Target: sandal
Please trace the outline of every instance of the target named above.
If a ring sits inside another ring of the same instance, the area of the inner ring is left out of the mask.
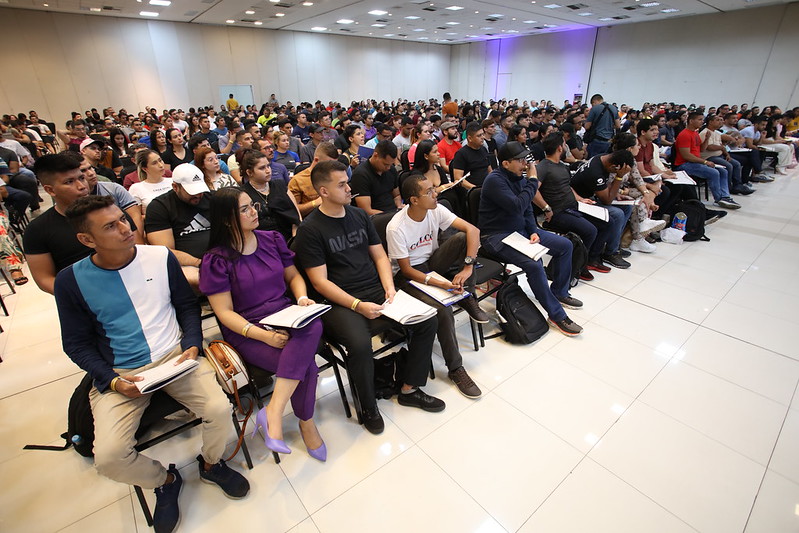
[[[11,274],[12,279],[17,286],[23,285],[27,283],[29,281],[27,277],[23,275],[20,271],[12,271]],[[19,275],[15,277],[14,273],[15,274],[19,274]]]

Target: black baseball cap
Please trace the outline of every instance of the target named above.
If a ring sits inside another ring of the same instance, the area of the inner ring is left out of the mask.
[[[515,141],[505,143],[499,150],[498,157],[500,162],[515,159],[522,159],[527,157],[531,152],[525,146],[520,143]]]

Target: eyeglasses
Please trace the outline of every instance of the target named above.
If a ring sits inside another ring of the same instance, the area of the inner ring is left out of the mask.
[[[252,202],[250,203],[239,207],[239,213],[245,215],[253,209],[256,213],[260,213],[261,209],[261,204]]]
[[[436,193],[436,189],[433,187],[431,187],[423,193],[419,195],[416,196],[418,197],[427,196],[432,198]]]

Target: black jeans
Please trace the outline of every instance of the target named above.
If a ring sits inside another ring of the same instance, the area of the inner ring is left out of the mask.
[[[325,335],[332,340],[343,345],[347,352],[347,363],[362,409],[372,409],[376,407],[374,383],[374,368],[372,342],[373,332],[381,330],[385,325],[397,323],[384,317],[379,317],[371,320],[356,312],[344,307],[334,304],[331,310],[322,316]],[[408,339],[408,355],[404,375],[397,377],[401,383],[417,387],[425,385],[431,362],[432,346],[436,334],[437,322],[436,316],[426,321],[404,328]],[[359,296],[362,301],[382,304],[385,300],[385,291],[379,286],[364,296]]]
[[[459,350],[455,326],[454,314],[451,308],[442,304],[422,291],[410,284],[399,271],[395,277],[397,287],[437,309],[437,334],[447,368],[451,371],[463,366],[463,359]],[[442,243],[427,261],[413,266],[424,273],[434,271],[451,280],[462,268],[466,252],[466,236],[464,232],[459,232]],[[465,284],[465,289],[475,297],[475,276],[473,268],[473,274]]]

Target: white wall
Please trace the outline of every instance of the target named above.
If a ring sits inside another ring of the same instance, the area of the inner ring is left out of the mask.
[[[606,99],[639,107],[645,101],[671,101],[716,106],[722,103],[754,103],[761,106],[768,105],[792,106],[799,105],[799,95],[795,91],[799,66],[799,28],[794,22],[799,19],[799,4],[734,11],[723,14],[697,16],[603,28],[599,29],[589,93],[602,93]]]
[[[596,31],[592,29],[563,32],[477,42],[453,46],[451,67],[451,92],[454,98],[470,100],[505,97],[523,100],[538,100],[545,98],[559,103],[566,99],[571,99],[575,93],[584,93],[588,82]]]
[[[799,25],[799,2],[787,5],[735,11],[729,13],[676,18],[666,20],[504,39],[453,46],[451,66],[451,91],[454,98],[483,99],[502,97],[539,100],[545,98],[557,103],[583,92],[586,101],[592,93],[602,93],[609,101],[622,102],[638,107],[645,101],[671,101],[715,106],[721,103],[753,103],[786,107],[799,105]],[[496,93],[496,85],[508,88]]]
[[[6,44],[0,55],[0,112],[27,112],[32,109],[62,125],[72,111],[109,106],[141,111],[146,105],[161,108],[220,105],[217,84],[252,84],[256,102],[265,102],[273,92],[283,101],[335,100],[344,103],[365,98],[394,99],[401,97],[417,99],[441,94],[448,89],[450,46],[294,32],[52,13],[0,8],[0,32]]]

